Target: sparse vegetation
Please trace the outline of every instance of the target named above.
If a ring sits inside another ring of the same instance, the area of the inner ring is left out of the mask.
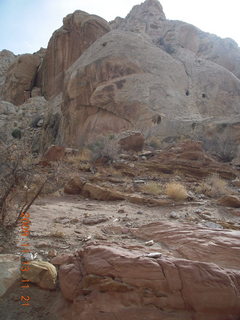
[[[37,165],[36,167],[37,160],[31,155],[30,148],[26,141],[20,140],[8,145],[1,142],[0,147],[0,186],[1,184],[0,193],[0,225],[5,226],[12,227],[16,226],[22,213],[26,213],[37,198],[42,192],[48,179],[48,171],[41,175],[37,175]]]
[[[69,155],[67,158],[67,162],[71,164],[79,164],[81,162],[88,162],[92,160],[92,153],[89,149],[85,148],[84,148],[78,153],[73,155]]]
[[[163,189],[162,185],[158,184],[160,183],[154,182],[149,182],[145,184],[144,184],[141,189],[142,192],[153,195],[159,195],[163,193]]]
[[[171,182],[167,184],[165,188],[165,192],[168,197],[174,200],[178,201],[187,199],[188,195],[186,188],[181,184],[176,182]]]
[[[92,156],[93,160],[104,158],[111,162],[117,159],[118,157],[120,147],[119,146],[115,137],[112,134],[108,136],[101,137],[96,141],[95,142],[88,145],[88,147],[92,153]]]
[[[195,190],[197,193],[201,193],[206,195],[210,197],[216,197],[229,194],[229,189],[227,185],[227,182],[219,177],[217,174],[212,174],[214,175],[209,176],[196,187]]]

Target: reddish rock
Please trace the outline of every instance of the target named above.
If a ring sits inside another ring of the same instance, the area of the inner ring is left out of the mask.
[[[226,196],[225,196],[218,200],[218,204],[222,206],[237,208],[240,208],[240,199],[238,197],[230,195]]]
[[[25,54],[19,56],[16,60],[9,68],[5,75],[6,79],[2,89],[2,95],[4,99],[16,105],[20,105],[24,103],[28,99],[31,97],[31,92],[33,88],[35,79],[36,77],[37,69],[40,63],[40,58],[38,54]]]
[[[121,193],[116,190],[100,186],[89,183],[86,183],[83,188],[82,194],[87,197],[91,198],[92,199],[103,201],[113,201],[122,200],[125,198],[124,194]]]
[[[58,161],[62,160],[65,155],[65,148],[61,146],[51,145],[44,154],[42,160],[47,162]]]
[[[212,262],[224,268],[239,269],[240,263],[240,231],[220,230],[210,229],[187,223],[177,224],[176,223],[163,221],[158,223],[152,223],[132,230],[133,235],[144,240],[153,240],[156,242],[160,242],[166,245],[175,257],[179,257],[186,258],[190,260],[205,262],[210,263]]]
[[[53,33],[48,45],[47,51],[38,75],[38,86],[42,86],[42,91],[45,97],[48,98],[55,96],[62,91],[65,71],[75,62],[88,47],[100,37],[110,30],[108,23],[103,19],[97,16],[89,14],[79,10],[78,10],[71,14],[67,15],[63,20],[63,26]]]
[[[77,194],[81,194],[83,187],[86,182],[83,178],[82,180],[81,178],[76,176],[69,181],[67,183],[64,188],[64,192],[67,194],[73,194],[71,195]]]
[[[73,263],[61,266],[59,275],[61,289],[65,299],[71,301],[67,311],[71,316],[71,320],[84,319],[96,319],[107,320],[116,318],[120,320],[130,319],[139,320],[149,319],[154,320],[161,319],[165,320],[192,319],[200,320],[204,319],[213,320],[237,319],[240,313],[240,271],[221,268],[214,264],[163,256],[156,258],[150,258],[142,251],[127,250],[119,247],[107,246],[96,246],[90,245],[78,252]]]
[[[141,133],[135,132],[131,132],[133,133],[129,133],[127,136],[120,139],[119,142],[121,149],[125,151],[134,151],[139,152],[137,151],[142,151],[144,144],[144,137]]]
[[[146,169],[152,172],[174,173],[176,170],[182,172],[186,176],[190,176],[198,178],[203,178],[213,174],[218,174],[221,178],[228,179],[232,179],[236,178],[237,174],[229,165],[219,162],[212,157],[207,154],[202,147],[201,142],[186,140],[170,147],[158,153],[147,161],[144,165]]]

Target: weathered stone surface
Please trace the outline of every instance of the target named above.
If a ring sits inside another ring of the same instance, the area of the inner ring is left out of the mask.
[[[83,195],[92,199],[94,199],[102,201],[113,201],[122,200],[125,198],[124,194],[121,193],[113,189],[108,188],[100,186],[91,183],[88,183],[84,184],[82,192]]]
[[[33,120],[37,117],[44,118],[44,113],[46,109],[46,100],[42,97],[36,97],[28,99],[25,103],[18,107],[11,103],[6,101],[0,101],[0,136],[3,141],[7,143],[13,140],[12,132],[15,129],[21,130],[22,136],[27,136],[31,139],[32,138],[36,138],[34,141],[34,147],[40,140],[39,135],[37,135],[41,133],[37,130],[31,132],[30,128]]]
[[[142,151],[144,144],[145,139],[141,133],[133,132],[131,134],[131,132],[125,137],[121,137],[118,142],[122,150],[127,151]]]
[[[210,263],[212,262],[224,268],[235,269],[239,269],[240,249],[239,245],[240,235],[240,231],[232,230],[219,230],[202,227],[187,223],[178,223],[162,221],[163,222],[149,224],[132,230],[132,233],[139,238],[145,240],[153,240],[167,245],[172,255],[192,260]]]
[[[71,14],[67,15],[63,20],[63,25],[61,28],[54,32],[49,42],[46,54],[40,69],[38,76],[38,84],[42,87],[42,91],[45,97],[48,98],[55,96],[61,92],[64,78],[64,73],[81,54],[97,39],[110,30],[108,23],[103,19],[97,16],[89,14],[79,10],[78,10]]]
[[[22,272],[22,278],[30,280],[31,282],[36,284],[41,288],[46,289],[50,289],[50,290],[55,288],[57,277],[57,272],[55,266],[54,267],[51,263],[44,261],[31,261],[30,263],[25,266],[29,266],[29,270],[24,272]]]
[[[74,263],[62,265],[59,272],[61,289],[65,298],[71,301],[68,311],[72,316],[72,320],[81,318],[94,319],[111,319],[115,317],[119,319],[162,319],[166,320],[175,319],[193,319],[223,320],[227,317],[235,319],[240,313],[240,303],[238,298],[240,271],[221,268],[214,264],[162,256],[155,258],[148,257],[143,251],[137,251],[107,246],[88,246],[84,249],[78,251]]]
[[[111,22],[111,28],[139,33],[153,40],[155,44],[159,46],[164,50],[178,59],[178,49],[183,48],[187,56],[189,51],[194,53],[197,58],[204,58],[222,66],[232,72],[239,78],[240,76],[240,69],[239,65],[240,59],[240,51],[236,42],[230,38],[222,39],[215,35],[204,32],[192,25],[181,21],[167,20],[160,4],[157,0],[148,0],[140,5],[136,5],[127,16],[125,19],[117,17],[114,21]]]
[[[237,196],[227,195],[229,196],[225,196],[218,200],[218,204],[223,206],[236,208],[240,208],[240,200]]]
[[[176,169],[188,176],[199,177],[203,178],[213,174],[217,174],[223,178],[227,179],[231,179],[236,178],[237,175],[238,174],[227,165],[223,163],[219,162],[210,156],[203,150],[201,142],[197,142],[188,140],[174,145],[163,151],[158,153],[153,157],[148,160],[143,166],[151,172],[174,173]]]
[[[40,58],[38,54],[25,54],[19,56],[11,65],[8,69],[6,74],[6,78],[4,84],[2,88],[2,95],[3,99],[13,103],[17,105],[21,105],[28,99],[31,97],[31,92],[33,88],[38,66],[39,66],[40,62]]]
[[[86,182],[85,180],[81,178],[76,176],[77,177],[74,177],[69,181],[67,183],[64,187],[64,192],[67,194],[73,194],[71,195],[77,194],[81,194],[83,187]]]
[[[42,160],[48,162],[54,161],[58,161],[62,160],[65,155],[65,147],[61,146],[51,145],[44,154]]]
[[[86,142],[102,134],[118,133],[131,129],[140,129],[158,126],[159,124],[156,120],[159,116],[159,112],[166,112],[173,117],[173,112],[180,113],[186,98],[185,91],[187,84],[187,79],[184,69],[181,64],[173,59],[163,51],[135,34],[113,31],[108,33],[98,40],[88,49],[81,56],[68,70],[65,83],[62,111],[64,115],[62,135],[67,144],[80,145],[82,141]],[[174,79],[171,74],[175,75]]]
[[[20,256],[15,255],[11,254],[0,254],[0,297],[4,295],[9,288],[18,280],[20,279],[20,271],[21,263]]]
[[[0,97],[1,95],[1,88],[3,85],[4,84],[7,71],[11,64],[16,60],[16,56],[10,51],[6,50],[2,50],[1,52],[0,50]]]

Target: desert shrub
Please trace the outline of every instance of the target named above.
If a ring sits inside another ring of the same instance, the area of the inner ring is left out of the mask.
[[[119,152],[120,148],[116,138],[112,135],[108,135],[110,136],[105,136],[101,137],[93,143],[92,143],[88,145],[88,149],[92,152],[92,156],[93,160],[96,160],[101,158],[105,158],[112,162],[112,161],[117,159],[118,157]]]
[[[21,214],[27,212],[36,199],[42,191],[47,181],[48,174],[37,175],[37,165],[36,167],[37,160],[31,155],[30,148],[23,140],[20,140],[6,146],[2,141],[0,144],[0,186],[1,184],[0,193],[0,224],[3,226],[15,226],[20,218]]]
[[[22,136],[21,131],[21,130],[17,128],[13,130],[12,133],[12,137],[16,139],[21,139]]]
[[[149,138],[146,142],[147,146],[148,145],[154,149],[159,149],[161,146],[161,142],[160,138],[154,137]]]
[[[186,188],[181,184],[176,182],[171,182],[167,184],[165,188],[165,192],[168,197],[174,200],[178,201],[187,199],[188,195]]]
[[[141,191],[148,194],[155,195],[159,195],[163,193],[163,189],[162,185],[158,184],[160,183],[153,182],[149,182],[145,184],[141,187]]]
[[[195,190],[198,193],[202,193],[210,197],[215,197],[229,194],[229,189],[227,185],[227,182],[219,177],[217,174],[214,174],[208,177],[197,186]]]

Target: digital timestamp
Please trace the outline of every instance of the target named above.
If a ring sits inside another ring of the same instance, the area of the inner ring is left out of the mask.
[[[20,233],[21,241],[20,245],[21,251],[22,254],[31,252],[30,247],[29,239],[30,233],[30,226],[31,222],[30,218],[30,214],[26,212],[23,212],[20,217],[19,223],[20,225]],[[22,274],[21,287],[23,290],[22,294],[24,294],[20,296],[20,304],[25,307],[26,307],[30,306],[30,302],[31,298],[28,294],[27,289],[31,288],[30,287],[30,280],[27,279],[27,274],[30,270],[30,268],[29,261],[22,261],[21,264],[20,270]],[[23,276],[23,273],[27,273],[25,274]]]

